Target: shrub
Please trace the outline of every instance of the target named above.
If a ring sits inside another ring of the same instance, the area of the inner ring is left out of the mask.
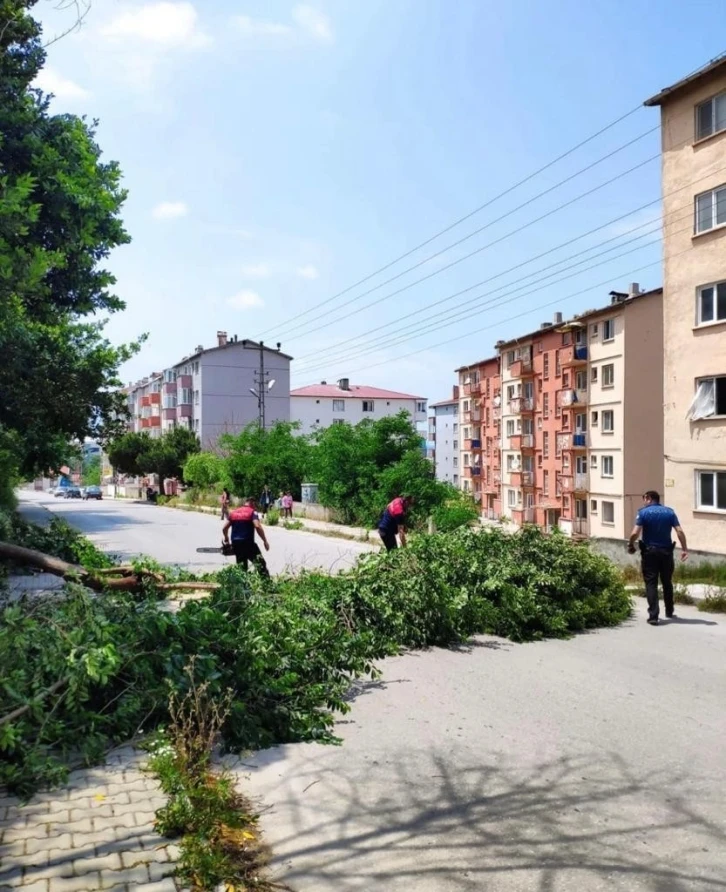
[[[432,515],[436,530],[440,532],[450,532],[461,527],[470,526],[478,521],[480,516],[479,508],[473,500],[462,497],[449,500],[439,507],[434,508]]]
[[[279,524],[280,518],[280,510],[276,508],[270,508],[267,513],[265,517],[265,523],[270,526],[275,526]]]

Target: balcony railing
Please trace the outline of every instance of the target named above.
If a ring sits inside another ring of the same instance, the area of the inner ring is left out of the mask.
[[[561,491],[566,493],[581,492],[587,492],[589,488],[588,483],[588,474],[577,473],[573,475],[562,475],[560,478]]]
[[[510,448],[514,450],[530,450],[534,448],[534,434],[514,434],[509,439]]]
[[[517,397],[510,401],[509,402],[509,410],[511,414],[531,413],[534,408],[534,399],[530,397]]]
[[[571,346],[561,349],[559,356],[560,358],[560,365],[563,367],[570,367],[587,363],[588,357],[588,350],[587,346],[569,345]]]
[[[476,395],[481,393],[481,381],[472,381],[469,386],[470,390],[470,394]]]
[[[488,508],[482,512],[483,516],[490,520],[498,520],[500,515],[496,510],[492,508]]]
[[[480,451],[482,447],[481,439],[477,438],[464,439],[464,447],[465,451]]]
[[[562,407],[585,406],[588,401],[587,391],[569,389],[558,392],[558,404]]]
[[[530,523],[528,524],[534,523],[535,517],[535,509],[531,507],[520,509],[516,509],[512,511],[513,520],[517,523],[521,524]]]
[[[468,477],[480,477],[482,470],[480,466],[469,466],[465,469]]]
[[[587,449],[587,433],[571,433],[569,434],[559,434],[557,437],[557,447],[558,451],[565,451]]]
[[[512,486],[531,487],[534,485],[534,472],[529,470],[514,470],[510,472],[510,482]]]
[[[512,363],[509,370],[512,378],[530,377],[533,373],[533,363],[531,358],[522,358]]]

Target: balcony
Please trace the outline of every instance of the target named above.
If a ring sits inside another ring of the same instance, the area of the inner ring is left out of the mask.
[[[471,382],[469,386],[471,395],[476,395],[481,393],[481,381],[477,381],[475,382]]]
[[[142,407],[147,407],[151,405],[151,399],[150,395],[146,395],[141,397],[141,403],[140,403]]]
[[[589,488],[588,474],[577,473],[575,474],[562,475],[560,478],[560,490],[564,493],[568,493],[587,492]]]
[[[193,384],[192,382],[193,380],[191,375],[180,375],[177,379],[178,386],[181,388],[192,388]]]
[[[509,402],[509,408],[510,414],[518,415],[521,414],[531,414],[534,410],[534,399],[530,397],[517,397]]]
[[[482,446],[481,439],[476,438],[464,439],[464,451],[481,451]]]
[[[469,466],[465,468],[466,476],[470,478],[480,478],[482,470],[480,466],[476,465],[474,466]]]
[[[165,421],[176,420],[177,416],[177,412],[176,407],[165,407],[163,410],[163,418]]]
[[[514,522],[520,525],[525,524],[530,524],[534,523],[535,517],[535,510],[532,506],[527,508],[512,510],[512,517]]]
[[[512,378],[521,378],[530,377],[534,374],[532,358],[523,358],[518,360],[517,360],[510,365],[509,371]]]
[[[149,418],[142,418],[141,421],[141,427],[142,429],[146,429],[150,428],[151,424],[151,419]]]
[[[495,509],[491,508],[487,508],[482,512],[482,516],[489,520],[496,521],[494,520],[499,520],[500,514]]]
[[[481,422],[481,412],[477,409],[473,410],[469,410],[462,413],[463,423]]]
[[[176,380],[172,381],[166,381],[163,386],[163,390],[164,394],[175,394],[177,391],[177,387]]]
[[[558,404],[564,408],[574,408],[586,406],[588,402],[588,395],[586,390],[580,390],[566,389],[558,392]]]
[[[161,401],[161,392],[155,392],[150,394],[149,398],[150,402],[150,405],[160,405]]]
[[[560,366],[563,368],[585,365],[588,360],[588,350],[587,346],[570,345],[570,347],[562,348],[559,355],[560,359]]]
[[[517,487],[530,488],[534,486],[534,472],[529,470],[510,471],[510,484]]]
[[[161,426],[161,415],[153,415],[148,419],[149,423],[149,427],[156,428]]]
[[[497,406],[492,407],[492,417],[494,421],[497,421],[501,419],[501,407]]]
[[[534,450],[534,434],[515,434],[509,438],[509,448],[513,450],[521,451]]]
[[[572,537],[580,539],[589,537],[589,525],[587,519],[576,518],[571,521]]]
[[[558,434],[557,439],[557,447],[558,451],[568,451],[585,450],[587,447],[587,433],[571,433],[569,434]]]
[[[191,402],[187,404],[179,405],[176,410],[177,414],[176,418],[191,418],[192,414],[192,407]]]

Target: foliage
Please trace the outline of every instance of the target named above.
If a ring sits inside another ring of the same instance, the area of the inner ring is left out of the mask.
[[[218,704],[231,692],[230,709],[222,730],[225,746],[236,749],[297,740],[333,741],[334,712],[347,712],[350,679],[374,673],[373,661],[404,648],[451,644],[483,631],[522,641],[565,636],[583,629],[616,624],[630,615],[630,603],[619,573],[608,560],[559,535],[545,536],[535,527],[513,535],[481,528],[414,537],[407,549],[361,557],[353,569],[333,577],[315,572],[265,581],[232,565],[217,575],[222,587],[205,600],[190,600],[176,613],[159,612],[153,589],[143,598],[112,592],[96,598],[73,586],[65,597],[8,604],[0,624],[0,750],[0,782],[26,792],[41,783],[59,781],[71,755],[88,763],[98,758],[105,747],[165,721],[169,689],[182,696],[191,688],[186,668],[194,656],[194,681]],[[23,705],[31,707],[17,720],[2,724],[2,717]],[[65,685],[59,692],[47,693],[59,679]]]
[[[138,476],[154,473],[158,475],[161,480],[172,477],[181,478],[184,465],[191,455],[199,452],[200,448],[199,441],[194,432],[182,427],[178,427],[164,433],[161,437],[153,438],[147,433],[126,432],[109,443],[107,450],[110,461],[115,470],[123,474]]]
[[[90,457],[83,463],[82,472],[82,481],[84,486],[100,485],[101,481],[101,461],[100,456],[95,455]]]
[[[223,479],[224,469],[224,461],[215,454],[207,452],[198,452],[189,456],[183,467],[183,478],[186,483],[192,484],[196,487],[208,488],[220,483]]]
[[[290,530],[296,530],[303,529],[304,525],[302,521],[298,519],[285,519],[282,524],[283,528]]]
[[[60,518],[54,518],[48,526],[42,527],[29,523],[16,513],[0,511],[0,540],[39,551],[66,561],[94,569],[106,568],[113,565],[112,560],[89,540]]]
[[[117,368],[138,350],[138,343],[114,348],[104,336],[104,323],[87,317],[118,312],[125,305],[110,291],[116,280],[102,265],[114,248],[129,241],[119,216],[125,196],[117,163],[102,161],[93,126],[72,115],[50,115],[48,108],[49,98],[31,84],[45,61],[38,24],[28,15],[29,0],[1,0],[0,9],[0,329],[0,461],[24,476],[59,466],[68,441],[89,435],[106,436],[124,422],[125,409]],[[61,389],[49,387],[48,382],[62,382]]]
[[[713,589],[706,594],[704,598],[698,601],[698,609],[703,612],[720,613],[726,613],[726,590]]]
[[[280,509],[276,508],[270,508],[265,516],[264,520],[265,524],[271,526],[275,526],[279,524],[280,520]]]
[[[225,434],[220,439],[220,445],[227,453],[225,461],[226,471],[224,478],[229,481],[232,492],[240,498],[258,497],[267,484],[273,494],[289,489],[298,499],[308,464],[310,445],[308,439],[295,433],[299,427],[298,423],[279,422],[267,429],[260,429],[257,424],[252,424],[239,434]]]
[[[436,530],[440,532],[450,532],[464,526],[470,526],[478,521],[480,516],[479,508],[470,496],[461,492],[456,492],[441,505],[434,507],[432,515]]]

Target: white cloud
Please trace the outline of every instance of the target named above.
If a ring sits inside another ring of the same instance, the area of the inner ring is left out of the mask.
[[[139,6],[129,7],[100,29],[102,36],[115,40],[132,39],[165,48],[180,47],[184,48],[205,46],[211,43],[211,38],[198,28],[198,13],[191,2],[157,2]]]
[[[163,220],[166,219],[174,219],[188,215],[188,206],[182,201],[175,201],[173,202],[162,202],[153,208],[152,214],[155,219]]]
[[[257,264],[248,264],[243,266],[241,270],[243,276],[250,278],[265,278],[269,277],[271,271],[267,263],[259,263]]]
[[[280,35],[289,34],[292,30],[290,26],[281,23],[257,20],[245,15],[234,16],[234,22],[237,27],[242,33],[252,35]]]
[[[308,5],[301,4],[294,8],[292,14],[294,20],[301,29],[317,40],[323,42],[331,42],[334,38],[332,27],[329,19],[321,12]]]
[[[73,81],[64,77],[51,67],[47,67],[42,69],[35,80],[34,85],[38,87],[45,92],[54,94],[58,99],[82,99],[90,96],[89,91],[77,84]]]
[[[301,267],[297,268],[296,273],[298,277],[311,280],[319,278],[319,273],[316,267],[310,263]]]
[[[226,304],[235,309],[246,310],[264,306],[264,301],[258,293],[250,290],[244,290],[227,299]]]

